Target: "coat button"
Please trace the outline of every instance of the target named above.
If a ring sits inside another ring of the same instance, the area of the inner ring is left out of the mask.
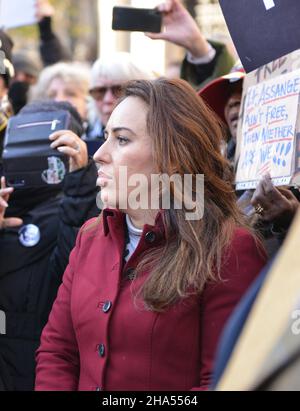
[[[153,231],[149,231],[151,232],[146,233],[145,238],[146,242],[150,243],[154,243],[156,239],[156,235]]]
[[[102,309],[102,310],[104,313],[108,313],[110,310],[112,306],[112,302],[110,301],[106,301],[103,306]]]
[[[135,270],[132,268],[130,268],[126,270],[125,273],[125,277],[126,277],[130,280],[134,280],[135,276]]]
[[[100,357],[104,357],[105,355],[105,348],[104,344],[99,344],[98,348],[98,352]]]

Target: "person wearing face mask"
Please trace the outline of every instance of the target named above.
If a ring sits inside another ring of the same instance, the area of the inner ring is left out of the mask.
[[[37,62],[25,53],[21,52],[17,53],[14,53],[12,59],[13,65],[15,70],[15,74],[13,78],[10,86],[8,95],[12,105],[13,111],[15,115],[27,104],[31,87],[38,81],[39,73],[40,75],[41,68]]]
[[[123,96],[114,109],[105,129],[105,142],[93,156],[99,167],[97,185],[101,186],[101,198],[104,208],[99,218],[88,221],[80,231],[47,325],[44,329],[37,355],[36,390],[91,391],[138,391],[207,389],[210,384],[216,346],[224,323],[265,262],[264,254],[257,239],[246,227],[243,217],[237,207],[229,176],[229,164],[220,152],[221,129],[211,112],[188,83],[182,80],[134,80],[125,87]],[[186,190],[183,200],[177,183],[155,187],[154,176],[175,176],[181,180],[191,176],[191,191]],[[203,190],[198,186],[200,173],[205,176]],[[139,194],[135,183],[138,176]]]
[[[6,127],[7,119],[12,113],[17,114],[21,108],[25,106],[27,102],[30,85],[35,83],[38,74],[36,64],[31,61],[26,54],[12,54],[13,47],[14,45],[12,39],[4,31],[0,30],[0,134]],[[2,141],[0,141],[0,150],[2,146]],[[36,77],[32,77],[34,73]]]
[[[33,389],[35,376],[35,351],[38,347],[41,332],[47,320],[72,248],[80,226],[89,218],[99,213],[96,203],[97,188],[95,182],[97,172],[94,162],[89,159],[85,142],[77,136],[83,132],[80,116],[69,103],[42,101],[29,104],[23,108],[17,117],[27,114],[38,115],[40,120],[43,113],[62,111],[69,113],[70,125],[67,130],[57,131],[49,136],[49,145],[69,158],[69,168],[62,185],[50,184],[36,187],[16,188],[6,187],[6,179],[1,177],[0,197],[0,310],[6,320],[6,331],[0,334],[0,351],[2,358],[0,375],[4,374],[2,386],[7,390],[27,391]]]

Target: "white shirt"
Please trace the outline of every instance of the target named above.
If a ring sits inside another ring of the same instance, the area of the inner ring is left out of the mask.
[[[128,229],[129,241],[126,246],[127,254],[125,258],[126,263],[130,258],[134,252],[137,247],[139,242],[142,235],[143,230],[141,229],[136,228],[132,223],[129,216],[126,213],[126,221]]]
[[[187,61],[190,63],[195,65],[206,64],[210,63],[214,58],[216,54],[216,50],[209,44],[209,50],[207,54],[201,57],[196,58],[192,56],[192,55],[188,50],[187,53]]]

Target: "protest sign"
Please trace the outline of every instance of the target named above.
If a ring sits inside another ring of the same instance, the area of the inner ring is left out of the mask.
[[[246,72],[249,72],[280,57],[300,48],[300,27],[299,23],[300,9],[300,1],[293,0],[220,0],[220,4],[229,30],[233,41]]]
[[[262,391],[262,382],[272,385],[277,375],[295,360],[299,361],[295,354],[299,354],[299,338],[298,327],[295,327],[298,316],[296,309],[299,305],[300,275],[299,267],[300,263],[299,249],[300,245],[300,213],[298,213],[278,254],[269,269],[259,293],[256,298],[249,314],[220,381],[216,390],[225,391],[247,391],[256,390],[259,385]],[[286,390],[294,378],[284,378]],[[290,368],[290,372],[284,375],[294,375],[298,379],[297,372],[293,373]],[[283,345],[282,337],[288,336]]]
[[[37,0],[0,0],[0,28],[4,28],[6,29],[35,24],[37,20],[35,16],[36,10],[35,5]]]
[[[276,186],[285,185],[300,185],[300,128],[298,110],[300,87],[300,51],[296,51],[267,65],[261,67],[257,70],[247,75],[244,81],[244,87],[238,131],[236,159],[238,159],[236,178],[236,190],[256,188],[261,177],[268,172]]]

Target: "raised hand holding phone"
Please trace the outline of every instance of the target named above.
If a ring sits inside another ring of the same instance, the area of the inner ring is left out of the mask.
[[[193,18],[184,6],[180,0],[169,0],[157,6],[157,10],[162,14],[162,20],[163,30],[159,33],[155,33],[150,30],[145,30],[148,37],[154,40],[165,40],[185,48],[195,58],[199,58],[204,56],[210,51],[210,45],[202,34],[198,26]]]

